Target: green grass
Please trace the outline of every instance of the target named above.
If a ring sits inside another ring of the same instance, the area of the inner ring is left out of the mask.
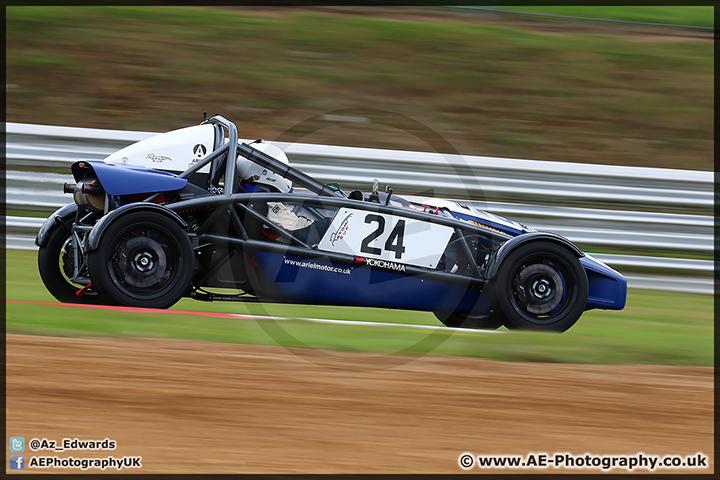
[[[43,211],[21,210],[14,210],[10,209],[5,211],[5,217],[29,217],[47,219],[54,210],[48,211]]]
[[[182,315],[169,312],[145,313],[99,310],[74,307],[11,303],[6,304],[7,332],[62,336],[132,336],[205,340],[203,341],[277,345],[327,350],[346,350],[388,354],[422,355],[426,354],[474,356],[512,361],[525,361],[622,364],[627,363],[690,365],[713,365],[713,296],[637,290],[630,290],[627,309],[620,311],[588,311],[573,328],[561,335],[529,332],[514,332],[501,334],[472,331],[454,333],[404,327],[392,327],[318,324],[305,321],[301,318],[321,318],[429,325],[440,325],[431,313],[379,309],[299,305],[220,303],[207,303],[183,299],[172,309],[291,317],[291,320],[274,321]],[[7,253],[7,298],[11,300],[54,302],[42,285],[37,271],[35,252],[14,250]]]
[[[6,8],[6,121],[138,130],[165,131],[199,122],[202,112],[219,113],[236,122],[242,137],[274,140],[302,120],[334,110],[372,107],[404,115],[433,128],[462,154],[713,170],[713,44],[711,34],[701,37],[625,34],[622,29],[565,28],[563,21],[550,31],[524,23],[520,26],[432,8],[419,18],[408,14],[419,9],[390,8],[332,13],[314,8],[270,9],[138,6],[132,7],[11,7]],[[320,123],[299,141],[410,150],[431,150],[423,140],[399,129],[361,125],[330,126]],[[709,7],[598,8],[576,14],[681,23],[707,22]]]

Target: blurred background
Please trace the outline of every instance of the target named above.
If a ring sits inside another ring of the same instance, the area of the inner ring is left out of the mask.
[[[163,7],[13,7],[6,7],[6,293],[8,434],[42,438],[113,438],[120,446],[115,455],[143,455],[146,473],[457,472],[460,452],[522,454],[533,451],[614,454],[711,454],[713,441],[713,233],[714,78],[713,7]],[[564,235],[632,279],[623,311],[589,311],[562,336],[530,332],[440,331],[433,313],[326,306],[182,301],[164,312],[111,311],[58,305],[39,280],[34,237],[48,214],[72,200],[61,192],[72,161],[102,158],[119,148],[149,135],[200,123],[204,112],[220,114],[237,124],[240,137],[301,142],[286,150],[294,165],[321,179],[368,190],[375,175],[400,193],[420,193],[431,185],[440,196],[466,195],[500,215]],[[372,147],[406,152],[364,151],[344,147]],[[104,129],[80,131],[39,125]],[[307,319],[341,320],[346,324],[312,322]],[[435,151],[463,156],[419,154]],[[270,324],[284,335],[268,334]]]
[[[713,7],[520,7],[502,9],[407,7],[42,7],[8,7],[6,11],[6,120],[12,122],[149,131],[165,131],[200,122],[203,112],[222,114],[237,123],[241,137],[274,140],[291,127],[315,115],[342,109],[376,108],[407,116],[434,129],[461,154],[606,164],[713,170]],[[315,132],[303,142],[427,151],[428,145],[396,130],[372,124],[356,123]],[[600,22],[577,19],[588,17],[645,23]],[[685,25],[695,27],[659,26],[646,23]]]
[[[277,7],[8,7],[7,12],[7,122],[157,133],[199,123],[204,112],[223,115],[237,124],[240,138],[287,141],[286,151],[294,165],[321,180],[367,191],[374,177],[401,193],[476,200],[481,208],[566,237],[632,278],[629,285],[707,293],[712,292],[713,212],[713,7]],[[72,160],[98,159],[149,134],[27,129],[10,124],[7,147],[9,227],[27,249],[43,218],[67,201],[61,187]],[[392,152],[323,147],[319,146],[392,148]],[[420,158],[416,151],[462,154]]]

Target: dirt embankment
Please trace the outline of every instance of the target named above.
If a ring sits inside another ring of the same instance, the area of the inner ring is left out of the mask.
[[[422,357],[403,365],[383,369],[383,357],[357,353],[335,353],[317,358],[312,351],[293,351],[277,347],[153,339],[79,339],[7,335],[7,436],[59,440],[67,438],[116,440],[117,449],[103,452],[25,452],[26,458],[41,454],[62,457],[142,456],[143,473],[261,473],[294,472],[312,473],[387,472],[458,473],[460,453],[525,455],[531,452],[615,455],[690,455],[701,452],[710,457],[710,468],[696,473],[713,472],[713,369],[704,367],[607,366],[507,363],[470,358]],[[553,468],[533,473],[555,473]],[[600,473],[593,470],[575,470],[584,473]]]

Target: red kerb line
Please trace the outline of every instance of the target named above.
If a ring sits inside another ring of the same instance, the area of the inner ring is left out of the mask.
[[[79,304],[52,302],[24,301],[20,300],[6,300],[6,303],[29,304],[36,305],[59,306],[79,308],[85,308],[142,313],[156,313],[175,314],[231,318],[258,319],[273,318],[267,317],[250,315],[225,313],[203,312],[176,310],[166,310],[146,308],[99,305]]]

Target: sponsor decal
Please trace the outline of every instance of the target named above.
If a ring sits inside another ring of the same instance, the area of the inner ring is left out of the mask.
[[[367,258],[366,263],[368,266],[381,268],[389,270],[405,272],[406,268],[404,264],[401,264],[384,260],[380,260],[371,258]]]
[[[193,152],[194,156],[190,163],[189,162],[188,168],[189,168],[196,164],[204,157],[207,152],[207,148],[202,144],[198,144],[193,147]]]
[[[427,213],[438,215],[439,213],[439,208],[437,207],[430,206],[426,205],[412,204],[412,203],[408,205],[412,209],[420,211]]]
[[[373,267],[402,272],[406,272],[406,267],[404,264],[383,260],[371,258],[367,258],[355,256],[354,263],[359,264],[364,264]]]
[[[330,238],[330,243],[334,246],[336,241],[342,240],[345,236],[349,229],[349,220],[353,215],[353,213],[349,213],[342,222],[338,228],[335,232],[331,233]]]
[[[284,258],[284,264],[304,268],[347,275],[350,275],[353,269],[351,268],[336,267],[336,266],[318,263],[311,261],[300,261],[292,259]]]
[[[147,155],[146,160],[150,160],[154,163],[160,163],[168,161],[172,161],[172,159],[171,158],[166,156],[156,155],[152,153],[151,153]]]
[[[505,233],[505,232],[496,228],[485,225],[475,221],[469,220],[468,220],[471,224],[485,228],[491,230],[501,233]]]
[[[195,156],[195,161],[199,160],[200,159],[206,154],[207,150],[207,148],[202,144],[198,144],[193,147],[193,152]]]

